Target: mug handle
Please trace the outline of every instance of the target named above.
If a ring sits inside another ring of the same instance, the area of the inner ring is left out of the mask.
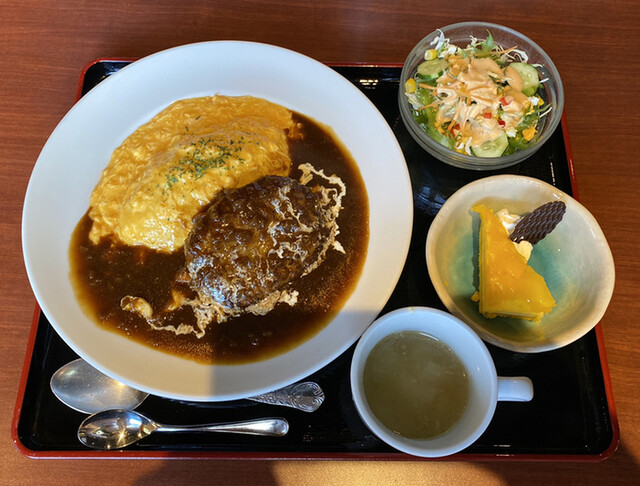
[[[531,380],[526,377],[498,377],[498,401],[511,401],[526,402],[532,400],[533,396],[533,385]]]

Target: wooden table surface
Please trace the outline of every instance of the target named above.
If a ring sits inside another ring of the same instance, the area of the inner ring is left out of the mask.
[[[436,2],[409,0],[327,0],[175,1],[72,1],[0,0],[0,256],[0,484],[83,484],[86,480],[109,484],[353,484],[494,484],[527,483],[640,484],[640,325],[639,259],[637,253],[640,231],[636,213],[640,208],[638,168],[640,65],[635,51],[640,37],[640,11],[634,1],[563,0]],[[536,40],[554,60],[563,78],[566,94],[566,113],[573,150],[580,200],[598,219],[611,246],[616,264],[616,286],[613,299],[602,323],[621,434],[619,449],[609,460],[593,464],[560,463],[438,462],[289,462],[32,460],[22,456],[11,442],[10,429],[35,301],[24,268],[20,243],[22,203],[31,171],[48,136],[73,103],[79,71],[91,60],[102,57],[141,57],[169,47],[199,41],[226,39],[260,41],[292,49],[326,62],[401,62],[418,39],[440,26],[466,20],[483,20],[507,25]]]

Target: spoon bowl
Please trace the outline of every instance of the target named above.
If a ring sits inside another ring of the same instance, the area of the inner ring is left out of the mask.
[[[285,418],[270,418],[214,424],[181,426],[167,425],[159,423],[137,412],[130,410],[106,410],[92,415],[85,419],[79,427],[77,435],[80,442],[93,449],[108,450],[123,448],[140,440],[155,432],[175,433],[198,432],[219,432],[277,437],[286,435],[290,426]]]
[[[147,397],[148,393],[135,389],[104,374],[80,358],[65,364],[53,374],[50,381],[51,390],[59,400],[74,410],[84,413],[90,414],[109,409],[128,409],[132,410],[139,406]]]

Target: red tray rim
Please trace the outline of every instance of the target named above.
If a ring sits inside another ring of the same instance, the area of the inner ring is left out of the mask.
[[[204,459],[231,460],[377,460],[396,461],[494,461],[549,462],[600,462],[612,456],[618,448],[620,440],[620,432],[601,322],[595,326],[596,337],[612,429],[612,441],[606,450],[598,454],[589,455],[571,454],[478,454],[458,453],[444,458],[426,459],[399,452],[383,453],[298,453],[294,452],[276,453],[262,453],[258,452],[244,453],[233,451],[226,452],[166,451],[131,451],[127,450],[107,451],[88,450],[70,451],[36,451],[25,446],[19,438],[18,428],[41,312],[40,306],[36,303],[21,375],[11,429],[12,442],[21,454],[32,459]],[[577,181],[566,116],[564,111],[561,121],[573,197],[579,201]],[[76,101],[81,98],[84,80],[89,69],[96,64],[104,62],[134,62],[136,58],[118,57],[96,58],[86,64],[81,71],[76,89]],[[330,67],[402,67],[402,63],[389,62],[383,63],[352,62],[348,63],[332,62],[324,62]]]

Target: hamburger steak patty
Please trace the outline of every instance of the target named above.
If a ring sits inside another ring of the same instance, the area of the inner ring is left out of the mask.
[[[287,298],[285,289],[290,282],[310,272],[321,263],[328,248],[332,244],[331,225],[335,224],[326,208],[320,193],[288,177],[266,176],[255,182],[240,188],[220,193],[207,210],[196,217],[184,247],[187,268],[191,286],[203,301],[211,301],[228,309],[231,314],[248,311],[259,315],[268,313],[277,302]]]

